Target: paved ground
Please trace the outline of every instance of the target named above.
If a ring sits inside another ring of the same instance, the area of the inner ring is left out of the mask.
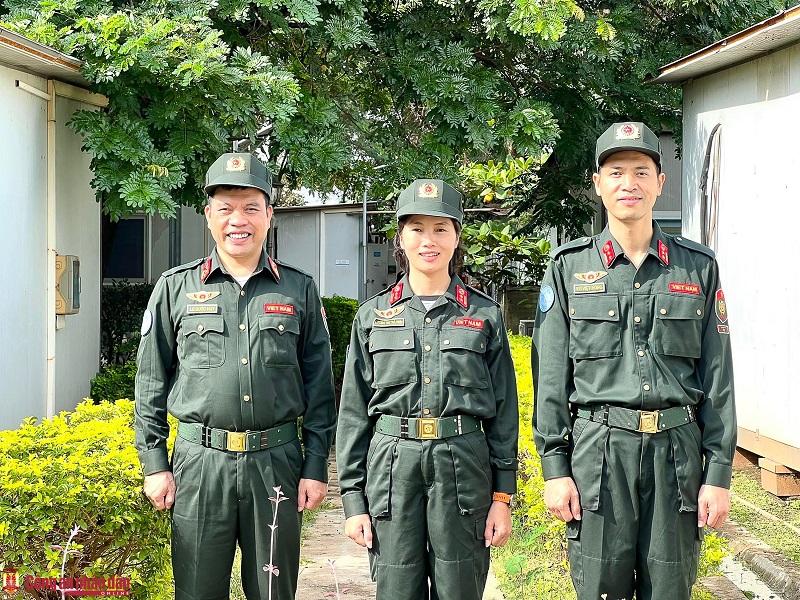
[[[339,494],[338,481],[334,462],[330,466],[331,477],[329,487],[328,500],[333,508],[322,510],[304,542],[301,555],[301,563],[296,600],[324,600],[336,597],[336,581],[338,580],[340,597],[344,600],[375,600],[375,586],[370,579],[367,552],[344,535],[344,515]],[[503,596],[497,589],[497,582],[491,574],[483,600],[503,600]],[[336,576],[334,574],[329,561],[334,561]]]

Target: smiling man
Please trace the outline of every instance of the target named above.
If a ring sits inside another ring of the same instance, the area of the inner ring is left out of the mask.
[[[216,245],[211,256],[168,270],[157,282],[143,319],[136,380],[136,445],[144,472],[144,492],[156,510],[172,509],[172,555],[176,600],[221,600],[229,598],[230,575],[237,543],[242,550],[242,584],[248,600],[272,598],[279,600],[294,599],[297,584],[302,510],[318,507],[327,492],[327,459],[335,421],[330,342],[320,299],[311,276],[266,256],[264,244],[273,214],[271,177],[266,167],[251,154],[231,153],[222,155],[207,172],[205,216]],[[179,420],[174,452],[169,461],[166,442],[169,434],[167,411]],[[288,502],[281,504],[271,548],[273,513],[277,507],[277,487]],[[302,417],[303,448],[298,438],[297,420]]]
[[[732,461],[737,439],[728,317],[714,252],[702,245],[663,233],[653,219],[653,208],[666,180],[661,170],[661,151],[657,136],[644,123],[626,122],[612,125],[597,141],[594,186],[607,211],[608,226],[601,234],[572,241],[555,250],[541,287],[532,354],[535,394],[534,431],[545,480],[545,503],[554,516],[567,524],[571,575],[579,600],[632,600],[635,591],[637,600],[689,600],[697,568],[704,526],[721,527],[728,513]]]

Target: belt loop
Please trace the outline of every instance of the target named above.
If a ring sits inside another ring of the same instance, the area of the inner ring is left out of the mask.
[[[459,414],[456,418],[456,428],[458,435],[462,435],[462,418]]]
[[[689,422],[693,422],[696,421],[696,415],[694,406],[690,405],[687,405],[686,407],[687,415],[688,413]]]
[[[608,426],[610,409],[610,405],[605,405],[603,408],[603,414],[601,423],[606,426]]]
[[[409,425],[407,417],[400,417],[400,438],[408,439],[409,435]]]

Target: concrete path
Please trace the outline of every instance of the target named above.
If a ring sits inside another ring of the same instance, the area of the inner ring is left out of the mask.
[[[367,551],[353,542],[344,535],[344,517],[339,490],[335,463],[331,462],[330,467],[331,476],[329,486],[328,501],[334,507],[320,512],[304,541],[301,552],[301,563],[296,600],[326,600],[332,598],[336,599],[336,581],[338,580],[340,599],[345,600],[375,600],[376,587],[370,578]],[[496,580],[491,572],[483,600],[504,600],[497,587]],[[334,561],[335,577],[329,561]]]

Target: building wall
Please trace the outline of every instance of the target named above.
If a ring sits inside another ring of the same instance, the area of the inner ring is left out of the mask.
[[[77,403],[89,395],[91,379],[95,376],[99,368],[100,326],[100,257],[101,249],[100,230],[101,208],[90,185],[92,175],[90,169],[91,156],[81,151],[82,138],[66,126],[73,113],[88,106],[74,100],[56,97],[56,252],[62,255],[69,254],[78,256],[80,260],[81,290],[79,314],[63,316],[64,326],[56,330],[55,391],[55,412],[74,409]]]
[[[0,308],[0,429],[14,428],[27,416],[45,416],[46,397],[47,237],[46,217],[47,213],[47,102],[42,99],[15,87],[15,81],[20,80],[43,91],[48,88],[45,80],[0,65],[0,106],[4,107],[0,123],[0,186],[4,200],[5,225],[0,240],[0,278],[6,286]]]
[[[318,211],[299,211],[295,212],[276,214],[273,218],[273,225],[276,229],[276,237],[275,258],[303,270],[312,275],[320,288],[320,258],[321,254],[320,235],[320,217]],[[324,291],[320,289],[321,295],[326,295]]]
[[[360,230],[362,221],[360,215],[351,215],[341,212],[324,212],[320,212],[320,224],[323,231],[323,251],[320,257],[320,277],[317,281],[321,295],[328,297],[336,295],[357,299],[363,297],[358,293],[363,286],[363,267],[361,263]],[[383,289],[381,285],[378,290]]]
[[[692,81],[684,86],[684,128],[683,229],[686,236],[699,241],[704,215],[701,206],[701,173],[707,141],[714,126],[721,122],[719,207],[716,235],[708,244],[717,251],[731,325],[741,445],[800,470],[800,431],[796,425],[800,417],[800,394],[793,377],[800,360],[800,323],[793,315],[800,292],[800,279],[793,274],[790,257],[796,254],[796,232],[800,214],[800,156],[796,150],[800,132],[800,44],[739,66]],[[764,439],[777,455],[768,455]]]

